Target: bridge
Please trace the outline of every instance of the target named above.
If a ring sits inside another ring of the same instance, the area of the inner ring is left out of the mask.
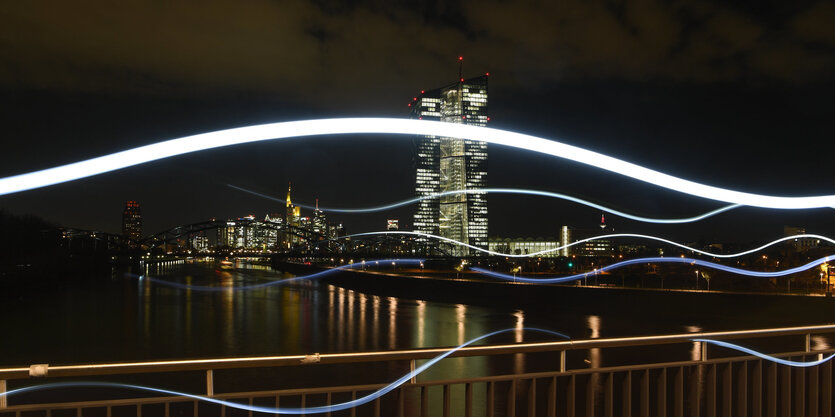
[[[553,358],[551,368],[534,372],[490,372],[486,375],[441,379],[413,376],[384,395],[372,398],[365,404],[322,415],[403,416],[605,416],[832,416],[833,396],[832,361],[809,367],[794,367],[693,340],[704,339],[763,346],[776,339],[797,349],[767,354],[775,358],[803,362],[814,361],[835,353],[829,346],[813,351],[812,335],[835,334],[835,325],[814,326],[577,340],[462,347],[448,358],[488,358],[499,363],[516,360],[529,354]],[[28,415],[34,411],[54,415],[67,412],[75,416],[98,415],[225,415],[239,412],[236,408],[254,405],[274,409],[306,409],[360,399],[388,385],[394,379],[360,384],[292,387],[258,386],[243,392],[219,390],[217,386],[236,387],[225,380],[257,368],[260,381],[276,381],[270,375],[286,375],[293,369],[307,370],[354,366],[367,370],[380,363],[399,376],[416,369],[421,362],[450,351],[446,347],[389,351],[299,355],[74,365],[38,365],[0,369],[0,394],[19,388],[56,381],[136,380],[140,374],[153,374],[158,387],[165,381],[180,381],[192,387],[201,386],[200,392],[192,390],[190,396],[172,395],[176,387],[165,393],[135,396],[136,392],[108,390],[112,399],[84,399],[85,391],[75,391],[73,400],[44,402],[34,393],[25,398],[0,396],[0,417]],[[578,363],[577,357],[593,357],[603,351],[633,349],[655,350],[676,348],[686,356],[668,361],[621,364]]]

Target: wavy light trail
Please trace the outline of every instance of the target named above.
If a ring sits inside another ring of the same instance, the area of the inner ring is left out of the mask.
[[[801,209],[835,207],[835,195],[795,197],[772,196],[736,191],[707,185],[669,175],[583,148],[524,134],[491,128],[444,122],[387,118],[341,118],[297,121],[257,125],[217,131],[174,139],[57,167],[0,179],[0,196],[88,177],[148,162],[198,151],[259,141],[309,136],[343,134],[377,134],[428,135],[476,140],[540,153],[570,160],[615,173],[664,188],[707,199],[751,206],[781,209]]]
[[[682,263],[691,264],[741,275],[763,278],[769,278],[780,277],[807,270],[830,261],[835,255],[831,255],[808,263],[801,266],[781,271],[769,272],[752,271],[723,265],[697,259],[676,257],[665,258],[659,257],[641,258],[624,261],[609,265],[590,272],[561,277],[547,278],[533,278],[519,277],[471,266],[471,270],[493,277],[510,281],[539,284],[546,283],[557,283],[574,281],[626,266],[645,263]]]
[[[722,341],[707,339],[691,339],[695,342],[704,342],[715,345],[739,351],[745,353],[773,362],[784,365],[795,367],[811,367],[819,365],[835,358],[835,354],[829,356],[816,361],[805,362],[793,361],[777,358],[745,347]]]
[[[419,264],[425,260],[421,259],[384,259],[343,265],[312,274],[294,277],[257,284],[243,286],[229,287],[205,286],[185,284],[155,278],[141,275],[131,274],[126,275],[143,280],[147,280],[153,283],[170,287],[190,290],[210,292],[222,292],[231,290],[238,291],[250,290],[273,286],[285,285],[296,281],[317,279],[337,272],[341,270],[365,266],[370,266],[375,263],[380,263],[391,264],[391,263],[411,265]]]
[[[732,254],[717,254],[690,247],[683,244],[659,237],[649,235],[625,233],[601,235],[583,239],[564,245],[541,251],[528,254],[511,254],[492,251],[449,238],[427,233],[412,231],[379,231],[347,235],[334,239],[324,240],[324,242],[357,237],[380,235],[410,235],[430,238],[469,248],[489,255],[518,258],[535,257],[554,252],[590,241],[613,238],[621,238],[625,237],[646,239],[658,241],[701,254],[717,258],[734,258],[754,253],[778,243],[793,239],[806,238],[815,238],[835,244],[835,240],[822,235],[810,234],[801,234],[780,238],[756,248]]]
[[[358,399],[333,405],[301,408],[283,408],[259,406],[244,404],[198,395],[157,388],[129,384],[100,382],[71,382],[49,383],[11,390],[4,393],[0,392],[0,398],[30,392],[59,388],[82,387],[101,387],[129,389],[184,397],[242,410],[274,414],[309,414],[333,412],[349,409],[371,402],[395,389],[455,352],[464,347],[489,337],[503,333],[519,331],[519,330],[543,332],[557,336],[561,338],[570,339],[567,335],[546,329],[534,328],[510,328],[492,332],[476,337],[429,360],[425,363],[386,386],[372,393]]]
[[[730,210],[742,207],[742,205],[736,204],[728,205],[706,213],[692,217],[675,219],[660,219],[637,216],[622,212],[591,202],[567,195],[547,191],[505,188],[485,188],[483,189],[455,190],[432,194],[375,207],[347,209],[343,208],[331,208],[319,207],[318,209],[326,212],[349,213],[368,213],[388,210],[416,203],[423,200],[434,199],[450,195],[490,193],[495,194],[517,194],[541,196],[566,200],[590,207],[621,217],[641,222],[661,224],[675,224],[696,222]],[[231,188],[277,202],[285,202],[285,200],[233,185],[226,184]],[[318,207],[303,204],[295,204],[300,207],[312,210]]]

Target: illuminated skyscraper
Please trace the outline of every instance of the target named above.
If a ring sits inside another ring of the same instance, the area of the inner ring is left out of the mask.
[[[285,227],[289,229],[290,227],[299,227],[301,218],[300,213],[300,207],[294,205],[291,200],[291,187],[288,183],[288,188],[286,202],[286,208]],[[289,232],[289,230],[285,234],[285,247],[290,247],[299,241],[297,236]]]
[[[123,212],[122,225],[122,235],[130,240],[132,245],[136,244],[142,237],[142,221],[139,203],[135,201],[127,201]]]
[[[482,141],[432,136],[423,136],[416,139],[416,197],[422,197],[452,190],[478,190],[486,187],[487,165],[487,143]],[[486,193],[463,193],[423,200],[418,203],[414,218],[414,231],[435,234],[486,249],[488,228]],[[489,120],[487,102],[487,75],[467,79],[461,78],[455,83],[430,91],[423,91],[410,102],[411,118],[485,126]],[[454,256],[469,256],[470,252],[466,247],[457,247]]]

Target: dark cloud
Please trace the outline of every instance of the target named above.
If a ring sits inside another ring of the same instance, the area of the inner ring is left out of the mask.
[[[723,2],[509,1],[491,0],[407,2],[299,1],[202,2],[198,4],[134,1],[113,2],[99,1],[73,2],[11,2],[0,11],[0,81],[8,88],[59,89],[69,91],[126,91],[156,94],[189,94],[196,90],[251,91],[342,100],[364,93],[388,109],[396,98],[408,96],[403,81],[436,83],[455,71],[454,57],[466,54],[468,72],[490,71],[520,85],[592,78],[635,80],[660,79],[693,82],[766,80],[800,82],[831,77],[835,64],[832,51],[835,46],[835,10],[830,2],[780,8],[781,13],[767,13],[754,6],[731,6]],[[367,91],[368,84],[395,86],[396,94]]]

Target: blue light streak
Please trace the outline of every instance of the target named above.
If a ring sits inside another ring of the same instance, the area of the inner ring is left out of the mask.
[[[835,358],[835,353],[829,356],[816,361],[804,362],[786,360],[771,356],[745,347],[722,341],[707,339],[691,339],[695,342],[703,342],[727,348],[752,355],[760,358],[766,360],[780,364],[795,367],[811,367],[819,365]]]
[[[242,410],[274,414],[289,414],[296,415],[335,412],[352,408],[371,402],[392,391],[431,367],[446,357],[467,346],[482,340],[502,333],[522,331],[531,331],[542,332],[566,339],[571,339],[567,335],[546,329],[536,328],[508,328],[481,335],[447,351],[427,361],[427,362],[382,388],[358,399],[337,404],[302,408],[281,408],[250,405],[209,397],[170,390],[130,384],[103,382],[92,382],[88,381],[48,383],[11,390],[0,394],[0,398],[31,392],[60,388],[95,387],[128,389],[162,394],[179,396]]]
[[[472,266],[471,270],[493,277],[509,281],[538,284],[549,283],[559,283],[579,280],[590,276],[594,276],[604,272],[631,265],[650,263],[677,263],[697,265],[740,275],[762,278],[772,278],[785,276],[810,269],[830,261],[835,255],[831,255],[808,263],[804,265],[782,271],[766,272],[752,271],[723,265],[698,259],[679,257],[652,257],[627,260],[603,267],[593,271],[561,277],[547,278],[529,278],[496,272]]]
[[[780,238],[753,249],[731,254],[720,254],[708,252],[666,239],[650,235],[625,233],[601,235],[583,239],[565,245],[527,254],[513,254],[498,252],[482,248],[449,238],[428,233],[412,231],[379,231],[377,232],[368,232],[348,235],[322,241],[320,242],[334,241],[342,239],[381,235],[408,235],[424,237],[466,247],[489,255],[516,258],[525,258],[536,257],[544,255],[587,242],[595,240],[626,237],[653,240],[679,247],[697,253],[717,258],[733,258],[751,254],[784,241],[803,238],[815,238],[835,244],[835,240],[825,236],[814,234],[800,234]]]
[[[152,283],[180,289],[209,292],[245,291],[274,286],[286,285],[297,281],[308,280],[314,280],[344,270],[365,266],[372,262],[382,262],[386,265],[393,263],[407,265],[416,265],[425,261],[422,259],[383,259],[372,261],[360,262],[342,265],[309,275],[299,276],[257,284],[241,286],[227,287],[193,285],[159,279],[148,276],[138,275],[139,280],[146,280]],[[137,275],[131,274],[127,274],[127,276],[135,277]]]
[[[570,160],[668,189],[711,200],[766,208],[791,209],[825,208],[835,206],[835,195],[792,197],[762,195],[715,187],[676,177],[606,155],[556,141],[504,130],[461,124],[434,121],[385,118],[343,118],[296,121],[257,125],[205,133],[156,143],[74,163],[0,179],[0,195],[11,194],[84,178],[149,162],[198,151],[261,141],[309,136],[344,134],[396,134],[408,139],[413,135],[425,135],[476,140],[540,153]]]
[[[502,194],[519,194],[540,196],[565,200],[573,202],[603,211],[621,217],[641,222],[660,224],[676,224],[696,222],[743,206],[739,204],[732,204],[693,217],[674,219],[663,219],[643,217],[626,213],[613,209],[582,199],[563,194],[538,190],[503,188],[486,188],[481,189],[455,190],[432,194],[375,207],[361,208],[334,208],[318,207],[318,209],[326,212],[347,213],[368,213],[388,210],[416,203],[423,200],[434,199],[446,196],[462,194],[479,194],[483,193]],[[226,185],[231,188],[277,202],[285,202],[285,200],[233,185]],[[300,207],[312,210],[317,207],[303,204],[295,204]]]

